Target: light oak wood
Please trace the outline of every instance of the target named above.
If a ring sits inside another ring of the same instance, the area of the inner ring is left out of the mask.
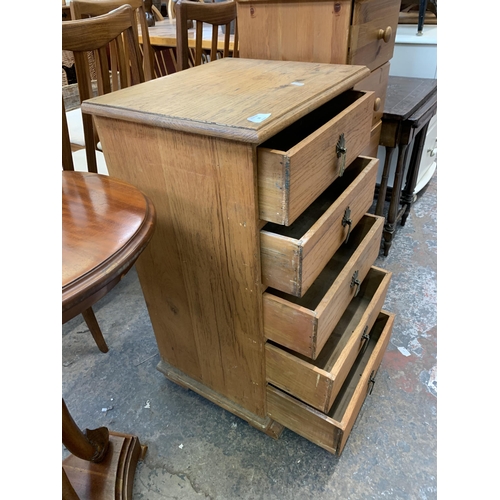
[[[351,92],[351,88],[369,75],[367,67],[300,62],[224,58],[114,93],[85,101],[81,108],[94,117],[110,173],[135,185],[152,199],[158,214],[156,234],[136,265],[161,357],[158,367],[169,379],[196,392],[247,421],[260,430],[277,438],[283,426],[270,413],[266,375],[266,340],[264,325],[261,243],[266,230],[259,216],[262,209],[258,181],[261,160],[258,151],[296,123],[300,127],[309,122],[312,126],[299,143],[317,145],[299,152],[305,156],[297,176],[307,179],[301,169],[311,169],[305,157],[319,157],[326,142],[319,141],[318,124],[309,115],[338,97],[337,102],[347,100],[334,115],[345,113],[346,126],[361,127],[356,143],[360,151],[368,145],[372,120],[374,93]],[[342,178],[329,180],[327,174],[316,176],[320,197],[329,193],[329,185],[344,182],[335,199],[348,200],[351,214],[343,210],[354,231],[372,201],[377,159],[348,157]],[[329,227],[338,223],[338,217],[326,218],[313,232],[316,243],[302,253],[311,260],[305,264],[304,284],[308,288],[310,276],[319,275],[331,256],[323,263],[323,251],[335,253],[329,242]],[[358,284],[375,258],[376,243],[370,250],[359,252]],[[365,181],[350,191],[352,180],[363,172]],[[343,292],[331,301],[349,304],[350,296]],[[339,369],[338,381],[344,376],[352,359],[346,354],[346,367]],[[357,312],[359,321],[372,322],[371,313]],[[347,237],[347,228],[341,224],[341,232],[340,245]],[[345,112],[353,104],[352,95],[364,103]],[[381,307],[380,300],[372,306],[374,315]],[[291,230],[292,226],[276,225],[281,230]],[[333,119],[330,114],[319,128]],[[357,334],[362,326],[352,325]],[[322,212],[334,203],[332,198]],[[350,233],[355,244],[358,237]]]
[[[361,156],[372,157],[377,157],[381,134],[382,128],[382,121],[380,121],[372,127],[370,135],[370,139],[368,144],[361,154]]]
[[[331,410],[326,414],[317,410],[295,398],[270,385],[267,390],[268,412],[272,418],[286,427],[332,453],[341,454],[364,401],[371,387],[370,380],[375,377],[391,335],[394,318],[392,313],[381,311],[370,333],[370,340],[365,351],[357,358]]]
[[[303,120],[298,121],[260,146],[258,150],[259,169],[258,174],[260,215],[261,219],[288,226],[322,193],[363,150],[368,142],[374,96],[372,92],[363,93],[350,92],[330,101]],[[345,156],[339,157],[337,147],[342,134],[345,141]]]
[[[141,38],[141,42],[144,76],[146,82],[154,77],[153,53],[150,42],[145,9],[143,0],[72,0],[70,4],[72,18],[73,20],[104,15],[124,5],[130,5],[134,12],[137,24],[133,27],[134,31],[134,35],[139,43],[138,25],[141,31],[145,35]]]
[[[170,365],[166,361],[162,360],[158,364],[157,369],[172,381],[185,388],[193,391],[201,395],[215,404],[229,411],[248,422],[252,426],[275,439],[279,439],[284,427],[268,417],[259,418],[254,414],[215,391],[208,388],[204,385],[191,378],[184,373]]]
[[[236,0],[238,7],[238,19],[240,35],[240,56],[245,57],[282,60],[307,61],[366,65],[372,72],[381,67],[392,58],[396,31],[399,17],[400,0]],[[387,84],[380,79],[376,82],[377,76],[373,76],[369,85],[355,86],[359,90],[375,90],[377,107],[373,112],[372,135],[372,144],[361,154],[377,156],[376,150],[373,146],[379,129],[375,128],[379,123],[384,107],[384,95]],[[387,68],[382,71],[385,76]]]
[[[375,96],[373,110],[372,127],[373,127],[380,123],[383,115],[385,101],[390,68],[390,63],[388,62],[378,68],[372,71],[369,76],[354,86],[354,90],[365,91],[373,91]]]
[[[338,64],[346,64],[347,60],[350,22],[352,8],[350,0],[307,0],[303,1],[259,0],[255,1],[245,0],[237,0],[239,29],[240,33],[240,57],[245,58],[315,62]]]
[[[181,71],[163,78],[150,81],[138,88],[134,87],[121,90],[118,96],[111,94],[94,98],[82,104],[82,111],[94,115],[135,122],[163,129],[181,131],[254,144],[260,144],[313,110],[349,89],[369,74],[368,68],[361,66],[331,65],[314,63],[256,60],[237,58],[224,58],[205,65],[191,68],[189,72]],[[248,120],[261,113],[270,116],[259,122]],[[293,83],[299,82],[304,84],[299,87]]]
[[[304,296],[321,271],[340,246],[348,239],[349,233],[372,204],[379,159],[358,157],[346,170],[343,176],[335,180],[299,217],[292,225],[288,227],[270,223],[261,230],[261,246],[262,280],[264,285],[298,297]]]
[[[158,222],[155,237],[147,247],[137,267],[162,360],[210,390],[214,391],[260,418],[266,417],[266,391],[260,255],[260,221],[258,215],[257,174],[257,145],[299,118],[351,87],[366,75],[368,70],[358,67],[223,58],[219,60],[112,94],[87,101],[81,108],[93,115],[103,146],[110,174],[127,180],[149,195],[157,210]],[[260,124],[246,119],[264,111],[272,114]],[[289,85],[296,81],[304,81],[304,86]]]
[[[233,38],[233,44],[231,52],[232,57],[238,57],[238,35],[236,5],[233,0],[214,3],[195,2],[188,0],[181,0],[175,5],[176,15],[177,63],[177,71],[187,70],[191,66],[199,66],[202,62],[212,62],[219,58],[228,57],[230,53],[230,31],[231,23],[234,22],[235,28]],[[196,22],[194,53],[192,55],[192,64],[190,64],[191,51],[188,41],[188,29],[191,25],[192,21]],[[204,35],[203,28],[205,24],[211,25],[212,31],[209,54],[203,47]],[[219,27],[226,28],[221,49],[220,47]]]
[[[370,70],[374,70],[392,58],[394,49],[395,37],[398,23],[400,0],[355,0],[353,6],[353,16],[349,39],[349,49],[348,64],[365,64]]]
[[[358,280],[362,282],[379,253],[383,223],[383,219],[365,215],[353,231],[352,238],[340,248],[326,265],[308,293],[301,299],[269,289],[263,295],[264,317],[264,330],[266,338],[312,359],[316,359],[357,290],[356,286],[351,286],[354,272],[358,272]]]
[[[330,410],[358,354],[364,347],[367,340],[362,337],[370,331],[383,305],[391,277],[391,273],[372,266],[363,282],[358,296],[352,299],[334,329],[316,362],[271,343],[266,343],[266,372],[268,382],[278,387],[317,409],[326,413]]]
[[[177,45],[176,32],[176,19],[167,18],[156,22],[154,26],[149,27],[148,32],[151,45],[163,48],[171,48],[175,49]],[[212,34],[212,28],[208,25],[203,25],[203,49],[209,50],[211,46]],[[195,44],[196,27],[188,28],[188,39],[189,47],[194,48]],[[218,39],[218,49],[222,51],[224,42],[224,35],[219,28]],[[230,42],[229,49],[231,53],[234,48],[234,35],[230,35]],[[142,43],[142,31],[139,25],[139,42]]]
[[[62,50],[73,51],[80,98],[81,102],[94,96],[91,77],[89,52],[93,53],[97,74],[97,88],[100,95],[144,81],[144,75],[140,50],[136,35],[136,23],[133,11],[129,4],[123,6],[109,13],[96,17],[62,22]],[[85,139],[85,148],[89,172],[98,173],[96,154],[98,138],[95,132],[91,115],[82,112],[83,127]]]
[[[240,56],[247,58],[281,60],[290,60],[339,64],[364,64],[372,71],[392,58],[394,42],[399,16],[400,0],[236,0],[238,7],[238,21],[240,33]]]

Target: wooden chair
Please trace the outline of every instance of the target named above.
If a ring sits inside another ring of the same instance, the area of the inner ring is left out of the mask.
[[[130,5],[134,11],[136,19],[136,24],[134,27],[134,34],[139,41],[137,26],[141,25],[141,31],[144,35],[143,42],[140,46],[145,81],[149,81],[155,77],[154,68],[154,60],[153,49],[150,42],[145,10],[143,0],[73,0],[70,5],[71,7],[71,19],[76,20],[103,15],[124,5]],[[68,125],[70,136],[70,140],[74,147],[85,147],[85,140],[80,107],[67,112]],[[100,150],[99,142],[97,148]],[[91,58],[90,65],[93,62]]]
[[[106,14],[96,17],[62,22],[62,49],[72,51],[74,55],[76,72],[80,101],[94,97],[90,66],[89,52],[93,55],[97,79],[97,94],[101,95],[145,81],[141,55],[137,35],[137,26],[133,10],[130,5],[124,5]],[[82,119],[88,168],[89,172],[98,172],[96,151],[98,139],[90,115],[82,114]]]
[[[177,55],[177,71],[185,70],[192,66],[196,66],[222,57],[230,56],[230,32],[231,22],[235,20],[234,46],[232,56],[238,57],[237,4],[233,0],[216,3],[203,3],[194,1],[182,0],[175,5],[176,15]],[[190,49],[188,45],[188,21],[196,21],[195,46],[193,55],[190,63]],[[203,22],[212,25],[211,47],[209,52],[203,50],[202,44],[203,38]],[[225,27],[225,32],[222,50],[218,48],[219,38],[219,26]]]
[[[92,97],[93,93],[90,73],[88,52],[93,52],[97,74],[97,88],[100,95],[144,81],[144,76],[137,38],[134,33],[134,28],[137,29],[133,11],[130,5],[123,5],[117,9],[98,17],[71,21],[62,23],[62,44],[64,50],[71,50],[74,54],[80,98],[84,100]],[[89,172],[107,173],[103,153],[96,150],[96,138],[91,115],[82,114],[86,143],[85,150],[72,152],[65,109],[63,100],[62,105],[62,170],[84,170],[86,164]],[[85,321],[99,349],[107,353],[108,349],[91,306],[82,313]],[[102,167],[101,160],[104,164],[105,172]],[[83,153],[84,161],[80,161]]]
[[[145,10],[143,0],[71,0],[71,12],[73,20],[81,19],[89,17],[101,16],[124,5],[130,5],[134,11],[136,18],[136,25],[134,30],[137,40],[139,40],[137,26],[140,24],[143,43],[142,42],[141,51],[143,59],[143,66],[145,82],[154,78],[153,61],[153,51],[150,42]]]

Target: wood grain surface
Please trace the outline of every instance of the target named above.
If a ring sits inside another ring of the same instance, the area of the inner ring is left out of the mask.
[[[71,314],[76,315],[84,310],[88,299],[97,293],[104,294],[132,265],[150,239],[154,230],[155,210],[152,204],[142,193],[132,186],[120,180],[97,174],[82,172],[62,171],[62,300],[63,316]]]
[[[260,143],[319,106],[353,86],[368,75],[369,71],[366,67],[312,63],[298,63],[290,61],[270,61],[235,58],[225,58],[109,94],[91,99],[82,104],[82,112],[98,116],[110,117],[158,127],[253,143]]]

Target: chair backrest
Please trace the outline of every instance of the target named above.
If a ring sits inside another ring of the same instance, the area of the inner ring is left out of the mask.
[[[74,55],[77,83],[81,101],[94,97],[90,67],[90,63],[94,61],[97,78],[97,91],[99,95],[140,83],[145,81],[139,45],[134,31],[137,27],[133,11],[130,5],[123,5],[117,9],[98,17],[62,22],[62,49],[72,51]],[[85,139],[85,146],[89,171],[97,173],[97,163],[95,151],[97,146],[97,135],[94,129],[91,115],[82,113],[83,126]],[[89,52],[94,56],[89,58]]]
[[[188,43],[188,21],[196,21],[194,56],[192,64],[196,66],[204,62],[209,62],[221,57],[226,57],[230,55],[230,41],[233,37],[232,57],[238,57],[237,5],[233,0],[215,3],[203,3],[195,1],[181,0],[175,6],[176,11],[177,63],[177,71],[190,68],[190,49]],[[210,49],[203,49],[203,23],[212,25],[212,31],[210,43]],[[219,39],[219,26],[225,27],[225,34]],[[235,27],[234,35],[230,35],[230,27],[233,20]]]
[[[141,51],[143,59],[143,67],[145,80],[148,81],[154,78],[154,56],[150,41],[145,9],[143,0],[72,0],[70,5],[72,18],[74,20],[103,15],[124,5],[130,5],[134,11],[136,17],[135,36],[139,40],[137,25],[141,26],[142,43],[141,47]]]

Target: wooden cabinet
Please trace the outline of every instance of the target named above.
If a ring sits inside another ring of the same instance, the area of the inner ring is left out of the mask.
[[[381,311],[391,274],[372,266],[379,252],[383,219],[366,213],[373,197],[378,159],[359,156],[370,141],[371,109],[376,93],[352,89],[371,73],[365,66],[226,58],[84,102],[81,109],[94,117],[110,174],[129,181],[149,196],[157,209],[157,230],[136,265],[161,357],[158,369],[171,380],[193,390],[276,438],[285,425],[332,451],[340,453],[385,350],[392,323],[391,315]]]
[[[400,0],[236,0],[238,7],[238,27],[240,39],[240,57],[260,59],[316,62],[338,64],[366,65],[372,73],[355,86],[355,90],[375,91],[375,98],[373,104],[373,122],[371,128],[371,140],[363,154],[376,157],[381,128],[381,117],[383,112],[389,72],[389,62],[393,55],[395,38],[399,18]]]

